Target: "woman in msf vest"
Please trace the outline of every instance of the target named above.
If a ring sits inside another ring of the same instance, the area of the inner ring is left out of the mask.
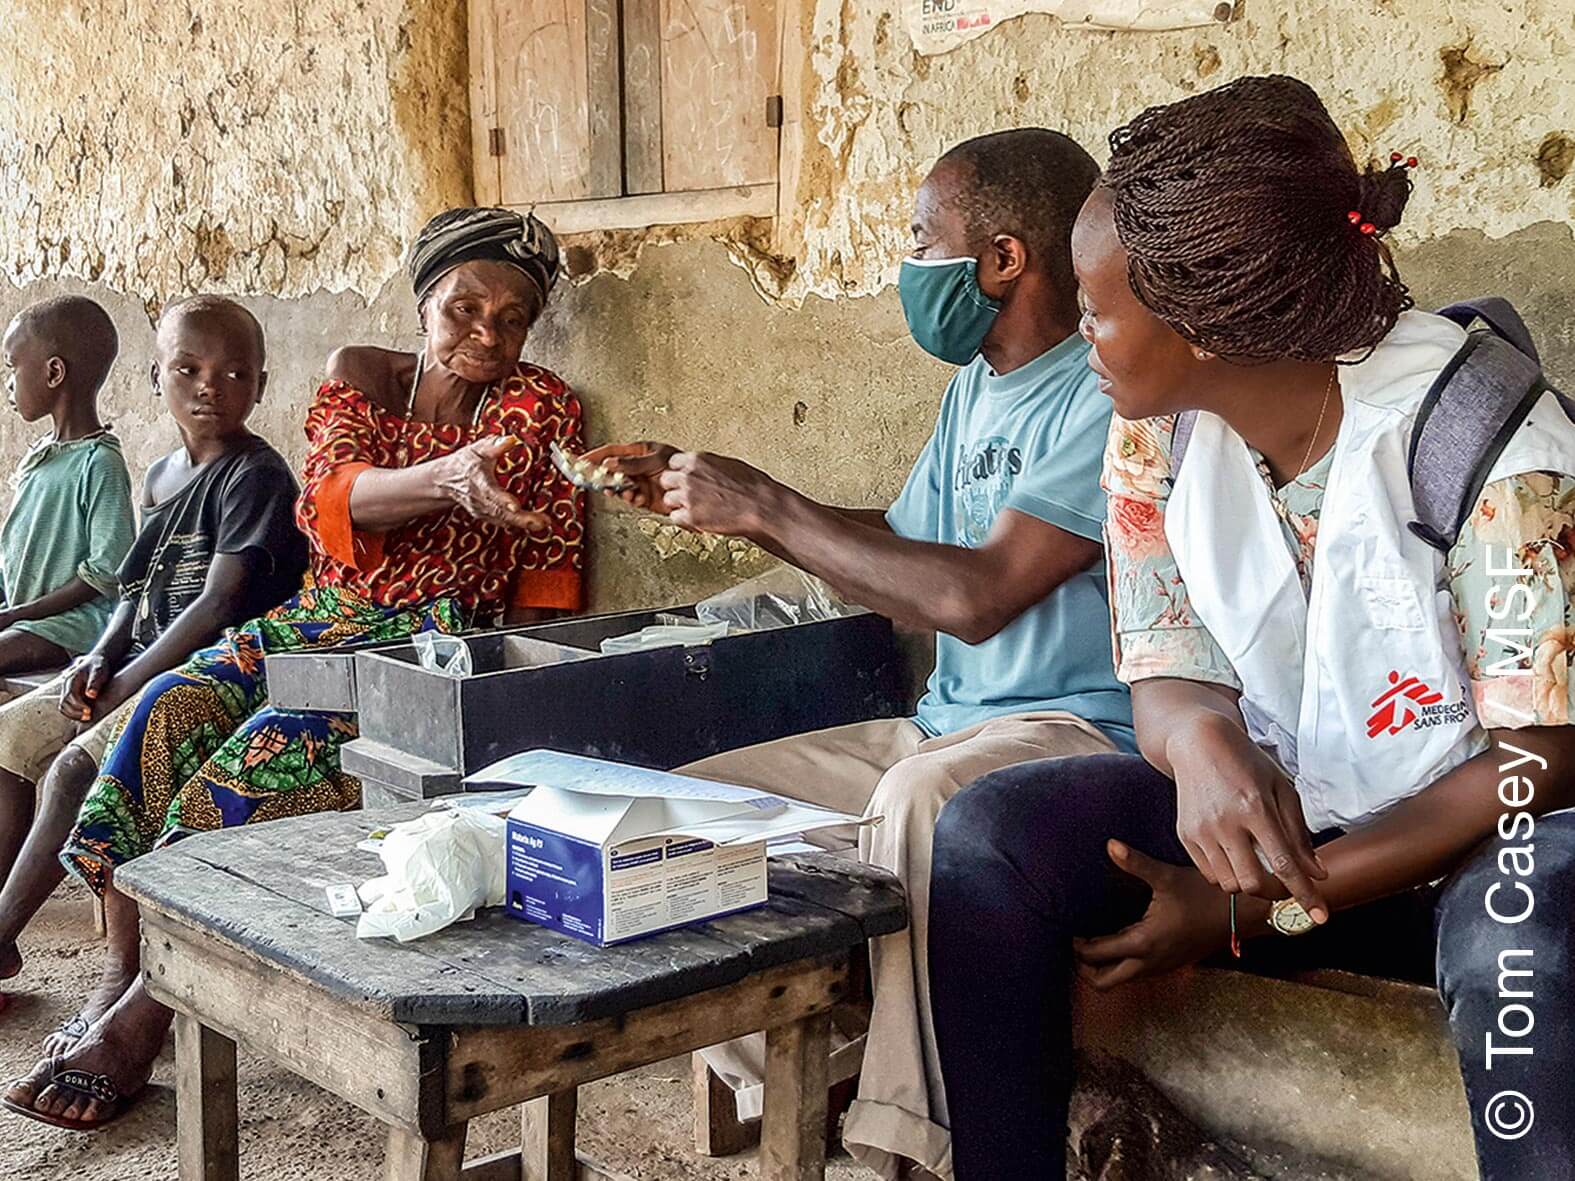
[[[1414,310],[1384,242],[1406,205],[1414,159],[1356,163],[1315,93],[1293,78],[1251,78],[1144,114],[1112,135],[1112,162],[1080,217],[1073,243],[1091,362],[1116,410],[1105,463],[1117,673],[1131,685],[1141,753],[1022,765],[993,775],[949,804],[937,828],[930,945],[936,1021],[959,1181],[1062,1176],[1071,1077],[1068,989],[1075,970],[1100,988],[1169,971],[1234,947],[1249,967],[1331,964],[1388,972],[1434,966],[1458,1048],[1484,1178],[1575,1177],[1570,913],[1575,897],[1575,727],[1571,726],[1572,601],[1575,597],[1575,427],[1547,392],[1494,460],[1474,509],[1447,554],[1418,536],[1407,452],[1425,397],[1466,340],[1456,323]],[[1535,1054],[1526,1052],[1527,1018],[1500,1022],[1500,955],[1535,971]],[[1181,413],[1195,412],[1185,465],[1172,472],[1172,431]]]

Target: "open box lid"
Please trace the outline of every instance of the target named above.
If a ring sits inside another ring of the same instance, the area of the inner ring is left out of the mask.
[[[533,788],[532,792],[510,812],[511,818],[599,844],[655,836],[688,836],[723,844],[766,840],[833,827],[871,823],[876,820],[804,804],[753,789],[554,751],[534,750],[511,756],[466,778],[469,787]]]

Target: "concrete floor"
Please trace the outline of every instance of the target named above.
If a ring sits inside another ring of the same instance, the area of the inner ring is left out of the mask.
[[[383,1150],[382,1130],[373,1118],[266,1061],[243,1055],[240,1062],[242,1176],[250,1181],[381,1181]],[[579,1128],[580,1148],[638,1181],[715,1181],[756,1177],[753,1155],[714,1160],[696,1157],[691,1150],[688,1059],[678,1059],[581,1089]],[[173,1043],[169,1044],[156,1067],[154,1088],[127,1117],[95,1137],[61,1131],[0,1111],[0,1179],[16,1181],[176,1181],[174,1145]],[[23,939],[26,968],[6,989],[12,1001],[0,1018],[0,1077],[10,1078],[32,1066],[45,1033],[70,1016],[100,969],[100,944],[93,938],[90,900],[83,888],[67,885],[53,897]],[[517,1134],[517,1113],[508,1110],[471,1124],[471,1156],[506,1149]],[[840,1154],[827,1169],[828,1181],[871,1181],[876,1176]]]

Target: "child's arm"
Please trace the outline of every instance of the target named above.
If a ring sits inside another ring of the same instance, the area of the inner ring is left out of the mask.
[[[128,569],[129,556],[122,554],[126,560],[116,574],[117,604],[106,626],[91,650],[72,664],[62,696],[60,711],[70,718],[86,720],[93,713],[86,703],[96,698],[113,675],[123,664],[133,645],[137,602],[124,594],[124,586],[147,577],[146,568]],[[154,505],[153,480],[165,461],[161,460],[154,463],[145,474],[141,494],[141,508],[144,513]]]
[[[77,659],[70,667],[61,702],[61,712],[75,720],[85,720],[92,714],[85,703],[96,697],[115,671],[123,662],[132,645],[136,605],[131,599],[121,598],[107,625],[92,649]]]
[[[102,594],[114,598],[119,590],[119,571],[136,538],[136,522],[132,504],[130,476],[119,450],[101,447],[95,451],[79,497],[87,520],[88,550],[77,570],[77,577]],[[144,487],[144,504],[149,503],[149,491]]]
[[[35,600],[0,609],[0,632],[18,623],[43,619],[60,614],[87,603],[100,596],[101,591],[87,583],[79,576],[75,576],[67,582]]]
[[[118,661],[102,660],[100,670],[85,668],[82,675],[74,675],[63,698],[61,708],[68,717],[88,721],[100,719],[131,697],[153,678],[184,663],[193,653],[213,642],[226,628],[239,625],[246,603],[246,587],[251,574],[252,550],[244,554],[216,554],[210,565],[202,593],[186,607],[150,646],[121,668]],[[129,640],[132,605],[125,600],[95,651],[96,656],[125,613],[125,632]],[[88,666],[92,656],[79,663],[79,667]],[[122,647],[120,656],[123,660],[126,647]]]

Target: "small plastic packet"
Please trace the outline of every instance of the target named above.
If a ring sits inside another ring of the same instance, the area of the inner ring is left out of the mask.
[[[471,651],[465,641],[458,637],[435,632],[417,632],[412,638],[422,669],[459,678],[467,677],[473,674],[473,664]]]
[[[600,642],[601,654],[619,654],[664,647],[699,645],[727,635],[731,629],[728,624],[721,622],[707,623],[689,619],[684,619],[648,626],[637,632],[607,638]]]
[[[573,485],[584,490],[600,492],[607,491],[620,491],[630,486],[632,482],[626,474],[609,468],[606,463],[592,464],[582,456],[574,456],[555,441],[549,445],[549,456],[556,469]]]

